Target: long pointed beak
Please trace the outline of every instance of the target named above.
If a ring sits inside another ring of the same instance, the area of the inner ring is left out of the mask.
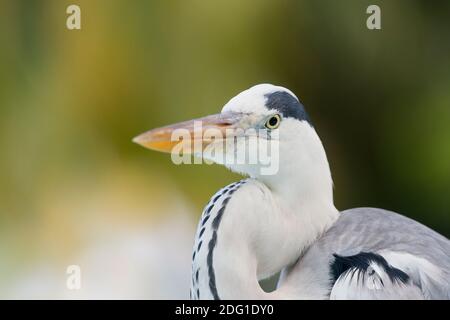
[[[214,136],[215,141],[226,138],[231,135],[236,126],[242,118],[243,114],[231,112],[227,112],[182,122],[164,127],[153,129],[137,136],[132,141],[146,148],[162,152],[170,153],[176,145],[180,144],[180,137],[184,137],[182,143],[188,145],[201,144],[202,151],[212,140],[204,136]],[[192,148],[187,148],[184,150],[192,150]]]

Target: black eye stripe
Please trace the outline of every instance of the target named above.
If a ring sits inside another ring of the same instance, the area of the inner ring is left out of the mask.
[[[306,121],[312,126],[310,119],[303,106],[296,98],[287,92],[283,91],[278,91],[264,95],[266,98],[266,107],[270,110],[275,110],[281,114],[285,118],[293,118],[302,121]]]

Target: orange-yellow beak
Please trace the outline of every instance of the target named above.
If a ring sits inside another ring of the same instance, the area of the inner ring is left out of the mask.
[[[173,148],[180,143],[180,135],[185,137],[188,135],[189,139],[183,139],[182,143],[191,146],[196,143],[200,143],[203,150],[212,140],[206,137],[210,135],[205,133],[212,129],[215,131],[214,140],[217,141],[221,136],[223,140],[232,132],[236,125],[242,118],[242,114],[233,112],[227,112],[182,122],[148,131],[134,138],[133,142],[149,149],[168,153],[172,152]],[[186,148],[186,150],[192,150],[192,148]]]

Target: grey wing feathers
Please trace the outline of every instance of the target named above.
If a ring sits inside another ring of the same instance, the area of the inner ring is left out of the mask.
[[[372,208],[359,208],[343,211],[335,224],[304,253],[298,263],[289,270],[289,278],[300,285],[305,283],[312,287],[314,283],[308,281],[307,270],[314,270],[315,281],[320,283],[320,287],[325,289],[328,282],[328,292],[317,290],[330,298],[341,299],[450,299],[450,243],[448,239],[418,222],[393,212]]]
[[[359,208],[342,212],[341,217],[329,235],[339,238],[338,234],[348,234],[341,240],[347,242],[344,246],[342,241],[335,249],[337,253],[347,252],[350,248],[360,253],[369,252],[379,259],[369,259],[369,266],[364,270],[357,267],[350,268],[337,279],[332,289],[330,297],[335,298],[352,297],[366,299],[450,299],[450,241],[434,231],[415,221],[395,213],[380,209],[366,208]],[[395,277],[404,273],[408,279]]]

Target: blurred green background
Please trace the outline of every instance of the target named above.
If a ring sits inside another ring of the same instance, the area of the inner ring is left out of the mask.
[[[254,84],[268,82],[288,87],[298,95],[305,105],[326,148],[334,177],[336,206],[340,209],[362,206],[376,206],[397,211],[422,222],[450,237],[450,1],[385,1],[284,0],[168,1],[83,0],[63,1],[0,0],[0,297],[13,298],[79,297],[184,298],[188,296],[191,248],[195,225],[203,206],[216,190],[240,177],[219,166],[175,166],[168,155],[151,152],[131,143],[132,137],[150,128],[218,112],[231,97]],[[79,264],[83,271],[83,288],[77,292],[67,291],[65,267],[70,264]],[[381,6],[382,30],[372,31],[366,28],[366,9],[371,3]],[[82,30],[66,29],[66,9],[71,3],[81,6]]]

